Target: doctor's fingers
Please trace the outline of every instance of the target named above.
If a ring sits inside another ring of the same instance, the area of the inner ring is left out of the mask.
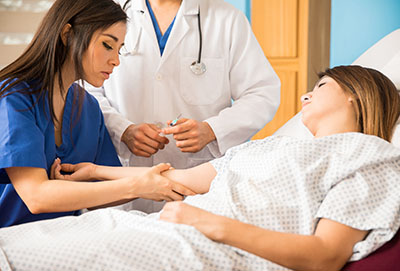
[[[135,141],[141,142],[145,142],[149,145],[152,146],[152,144],[149,144],[148,139],[149,138],[157,142],[162,144],[166,144],[168,143],[168,139],[159,135],[160,131],[160,129],[158,129],[156,125],[147,123],[143,123],[136,125],[132,125],[132,128],[128,128],[126,132],[125,131],[126,135],[124,142],[128,144],[129,144]],[[156,147],[158,146],[154,146],[152,147]]]
[[[195,139],[200,137],[200,131],[197,129],[192,129],[182,132],[183,133],[174,134],[173,138],[177,141],[179,141],[191,139]]]
[[[144,143],[134,142],[129,147],[130,151],[134,154],[138,156],[149,157],[157,152],[158,150],[159,149],[155,148],[149,146]]]
[[[200,138],[193,138],[195,139],[191,139],[181,140],[176,142],[176,146],[180,149],[181,152],[189,152],[194,153],[199,151],[203,149],[206,144],[205,141],[201,141]]]
[[[154,138],[146,136],[144,136],[144,137],[137,140],[136,142],[138,147],[141,145],[139,144],[144,144],[154,149],[163,149],[165,147],[165,143],[163,142],[158,141]]]
[[[161,131],[165,134],[179,134],[190,130],[194,128],[192,127],[195,126],[197,121],[192,119],[181,118],[183,119],[179,119],[174,126],[166,128],[165,128]],[[167,122],[170,123],[172,122]]]
[[[164,148],[164,145],[169,143],[169,141],[166,137],[162,136],[160,136],[160,131],[155,125],[151,125],[149,129],[143,130],[143,133],[139,133],[135,136],[135,140],[139,141],[140,142],[145,143],[153,148],[162,149]],[[152,129],[155,128],[156,130]]]
[[[165,146],[164,144],[157,141],[152,138],[149,137],[144,135],[142,138],[142,136],[138,138],[135,140],[128,142],[128,146],[132,153],[136,155],[138,155],[148,157],[156,153],[159,149],[163,149]]]

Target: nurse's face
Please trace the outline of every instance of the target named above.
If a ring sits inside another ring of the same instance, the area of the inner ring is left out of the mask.
[[[310,92],[302,96],[302,118],[303,122],[312,132],[323,125],[328,125],[340,119],[344,116],[354,112],[351,102],[351,95],[343,90],[335,80],[327,76],[323,76],[316,84],[312,92]]]
[[[123,45],[126,31],[126,24],[122,22],[119,22],[104,30],[97,30],[94,34],[87,50],[82,57],[82,64],[86,81],[96,87],[102,86],[105,80],[109,78],[114,68],[120,64],[119,57],[119,51]]]

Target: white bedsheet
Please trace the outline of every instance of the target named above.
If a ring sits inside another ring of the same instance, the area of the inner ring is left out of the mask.
[[[252,141],[234,148],[227,152],[226,156],[212,162],[218,173],[208,194],[186,198],[185,202],[211,211],[268,229],[303,234],[312,234],[319,217],[326,217],[359,229],[372,230],[367,238],[354,247],[353,261],[363,257],[390,239],[400,226],[400,150],[379,138],[355,133],[330,136],[319,139],[298,139],[287,137],[270,137],[264,140]],[[105,209],[87,213],[78,217],[68,217],[0,229],[0,246],[4,253],[0,253],[0,270],[11,268],[18,270],[282,270],[283,268],[263,259],[235,248],[213,242],[190,226],[172,224],[158,220],[156,215],[147,216],[138,212],[128,212],[112,209]]]

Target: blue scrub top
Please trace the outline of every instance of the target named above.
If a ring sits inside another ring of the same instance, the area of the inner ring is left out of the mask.
[[[173,27],[175,20],[176,16],[164,34],[163,36],[162,34],[157,21],[153,11],[148,1],[149,0],[146,0],[146,4],[150,14],[153,24],[156,34],[159,45],[160,51],[161,56],[162,56],[167,42],[171,31]]]
[[[73,107],[74,102],[77,106],[80,88],[76,83],[72,85],[67,94],[62,126],[62,144],[58,148],[55,143],[54,127],[50,114],[47,95],[41,97],[37,94],[25,94],[14,91],[23,89],[31,91],[31,86],[27,83],[22,83],[9,90],[10,95],[0,98],[0,125],[1,129],[0,136],[0,228],[23,223],[69,215],[78,215],[79,211],[55,213],[32,214],[16,192],[6,173],[4,168],[15,167],[34,167],[46,169],[49,175],[51,165],[58,156],[63,163],[91,162],[102,165],[121,166],[120,162],[104,123],[103,116],[96,99],[85,91],[80,118],[76,119],[78,112],[77,107]]]

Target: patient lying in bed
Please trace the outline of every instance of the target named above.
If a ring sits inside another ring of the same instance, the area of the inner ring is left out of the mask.
[[[231,149],[224,157],[190,170],[170,170],[164,174],[186,185],[192,190],[204,194],[188,197],[183,202],[173,202],[166,205],[160,214],[146,215],[142,213],[108,209],[93,211],[77,217],[66,217],[0,229],[0,270],[84,269],[131,270],[282,270],[284,266],[291,269],[324,270],[338,270],[349,260],[359,260],[391,239],[400,226],[399,210],[400,206],[400,151],[388,143],[395,123],[400,113],[400,99],[393,85],[377,71],[350,66],[333,68],[324,73],[312,92],[303,97],[303,121],[314,135],[315,139],[299,139],[277,136],[250,142]],[[102,168],[110,175],[126,174],[130,169]],[[365,112],[363,105],[369,105],[371,111]],[[371,101],[381,104],[371,106]]]

